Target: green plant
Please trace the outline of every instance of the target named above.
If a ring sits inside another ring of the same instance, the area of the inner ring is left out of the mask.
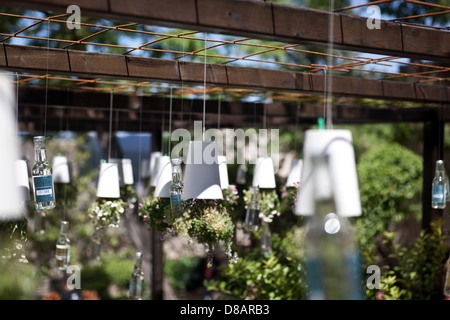
[[[88,209],[88,217],[93,223],[96,228],[117,227],[120,222],[120,216],[124,213],[125,209],[125,202],[120,199],[99,199],[93,202]]]
[[[386,232],[383,236],[383,244],[391,251],[386,260],[386,264],[383,269],[380,290],[384,299],[426,300],[436,298],[442,298],[439,283],[442,278],[445,262],[448,256],[449,247],[445,243],[446,236],[442,233],[443,220],[436,220],[431,223],[431,229],[428,231],[423,230],[415,241],[407,245],[393,244],[395,233],[391,232]],[[376,293],[372,290],[366,290],[367,297],[372,299]]]
[[[268,223],[272,222],[273,218],[281,214],[280,207],[280,201],[277,193],[275,189],[259,189],[259,195],[260,217],[262,219]],[[249,190],[244,190],[244,199],[246,206],[250,203],[251,197],[251,189],[247,189]]]
[[[423,159],[406,148],[396,143],[384,143],[374,147],[362,155],[359,160],[358,169],[358,174],[361,200],[361,204],[363,211],[362,217],[357,219],[357,223],[361,229],[361,245],[364,247],[375,247],[375,237],[383,233],[391,225],[399,222],[408,215],[413,215],[418,216],[420,212],[420,201],[416,200],[420,192],[422,184],[422,160]]]
[[[262,255],[259,249],[255,249],[243,257],[239,258],[236,264],[229,264],[221,268],[221,279],[213,280],[209,284],[207,289],[217,291],[228,297],[239,299],[262,300],[291,300],[306,299],[307,287],[305,280],[304,263],[302,260],[303,255],[298,253],[299,240],[303,239],[304,232],[289,232],[286,237],[280,237],[276,234],[272,234],[272,254],[268,255]]]

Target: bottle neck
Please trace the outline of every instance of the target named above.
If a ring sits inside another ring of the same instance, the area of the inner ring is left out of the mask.
[[[135,266],[134,270],[135,268],[135,271],[141,271],[142,267],[142,258],[141,256],[136,258]]]
[[[181,182],[182,180],[182,174],[181,167],[178,165],[176,165],[172,167],[172,180],[174,183]]]
[[[47,157],[46,150],[45,148],[36,148],[35,151],[35,162],[43,162],[47,161]]]
[[[65,222],[62,222],[60,230],[60,235],[65,236],[67,237],[68,235],[69,230],[69,226],[68,222],[64,221]]]

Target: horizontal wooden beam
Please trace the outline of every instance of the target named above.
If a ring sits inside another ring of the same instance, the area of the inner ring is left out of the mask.
[[[110,118],[110,94],[101,92],[90,92],[71,90],[60,90],[25,87],[19,87],[19,126],[21,130],[42,130],[44,122],[48,131],[70,130],[77,131],[108,131]],[[297,104],[281,103],[246,103],[238,101],[220,101],[220,128],[237,128],[262,127],[264,120],[264,106],[266,110],[266,128],[279,128],[288,126],[316,124],[318,117],[323,117],[323,105],[311,103],[302,103],[297,114]],[[135,131],[150,131],[161,130],[163,123],[166,131],[169,127],[169,98],[150,96],[137,97],[133,95],[113,94],[113,113],[112,118],[114,130]],[[424,107],[420,108],[372,108],[364,106],[355,106],[335,105],[332,110],[334,124],[343,124],[391,123],[406,122],[424,122],[431,121],[435,113],[435,108]],[[173,110],[172,123],[172,129],[180,128],[193,129],[193,121],[202,121],[203,115],[203,99],[190,100],[173,98],[172,103]],[[215,128],[219,126],[219,101],[209,100],[205,104],[206,116],[206,128]],[[450,114],[444,114],[442,120],[450,123]]]
[[[157,25],[201,31],[212,32],[299,44],[310,44],[323,47],[329,47],[328,25],[332,14],[334,18],[334,33],[332,37],[334,47],[339,49],[435,61],[448,62],[450,55],[450,32],[409,25],[401,22],[381,21],[381,29],[368,29],[367,18],[360,17],[268,2],[247,0],[95,0],[0,0],[0,2],[15,7],[43,10],[52,10],[65,13],[68,5],[79,5],[82,15],[105,18],[121,21],[129,21],[152,25]]]
[[[135,57],[114,54],[96,53],[63,49],[51,49],[40,47],[0,44],[0,68],[13,71],[60,74],[84,77],[97,77],[115,78],[128,80],[149,81],[204,85],[204,69],[206,65],[206,85],[215,86],[254,89],[266,91],[278,91],[301,92],[316,94],[324,94],[324,75],[300,72],[208,64],[155,58]],[[436,86],[417,83],[407,83],[385,80],[374,80],[340,76],[333,76],[332,94],[338,96],[363,97],[377,99],[413,101],[413,102],[450,104],[450,86]]]

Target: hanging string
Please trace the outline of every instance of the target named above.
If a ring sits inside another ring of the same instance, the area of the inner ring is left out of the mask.
[[[330,13],[329,18],[328,41],[329,53],[327,59],[327,68],[331,68],[333,60],[332,59],[334,35],[334,0],[330,0],[329,5],[329,11]],[[325,77],[327,80],[327,84],[326,89],[327,95],[326,104],[327,104],[326,125],[327,129],[332,129],[333,126],[332,121],[332,83],[333,79],[331,69],[329,74],[325,73]]]
[[[16,108],[16,132],[17,136],[19,132],[19,84],[20,78],[18,72],[16,72]]]
[[[169,143],[168,141],[169,146],[168,147],[169,157],[171,157],[171,143],[172,125],[172,103],[173,99],[172,95],[173,93],[173,89],[171,86],[170,90],[170,94],[169,109]]]
[[[141,171],[142,153],[142,118],[143,102],[143,98],[142,87],[141,87],[138,92],[138,96],[140,97],[140,107],[139,114],[140,112],[139,123],[139,140],[138,159],[138,184],[140,188],[142,181]]]
[[[297,101],[297,107],[295,121],[294,139],[294,149],[297,153],[298,149],[298,136],[297,132],[298,128],[298,120],[300,112],[300,107],[301,105],[299,101]]]
[[[204,83],[203,102],[203,130],[202,139],[204,142],[205,127],[205,123],[206,105],[206,67],[207,49],[207,34],[205,31],[204,48]]]
[[[108,162],[112,161],[111,160],[111,150],[112,132],[112,123],[113,105],[113,91],[111,88],[110,93],[110,113],[109,130],[109,139],[108,156]]]
[[[263,104],[263,129],[266,129],[266,104]]]
[[[161,151],[162,155],[165,155],[164,140],[165,121],[165,96],[164,98],[163,111],[163,115],[161,127]]]
[[[50,19],[48,19],[47,22],[47,48],[46,67],[46,76],[45,93],[45,97],[44,116],[44,137],[46,137],[47,123],[47,114],[48,94],[48,86],[49,76],[48,72],[49,68],[49,57],[50,37]]]
[[[220,130],[221,114],[221,92],[219,92],[218,101],[218,130]]]

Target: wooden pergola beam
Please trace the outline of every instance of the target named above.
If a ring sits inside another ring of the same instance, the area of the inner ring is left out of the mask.
[[[19,87],[19,129],[30,131],[42,129],[44,116],[47,130],[52,131],[66,130],[79,131],[108,131],[110,118],[110,94],[102,92],[91,92],[71,90],[61,90],[26,87]],[[113,122],[114,130],[133,131],[156,131],[161,130],[163,123],[165,128],[169,129],[169,98],[150,96],[137,97],[133,95],[119,94],[115,93],[113,98]],[[436,108],[425,107],[417,108],[373,108],[365,106],[356,106],[334,105],[332,111],[334,124],[362,124],[373,123],[424,122],[433,120]],[[323,117],[323,105],[314,103],[302,103],[297,114],[297,104],[283,103],[270,103],[264,105],[266,110],[266,124],[268,128],[278,128],[282,126],[307,125],[315,124],[318,117]],[[247,103],[239,101],[220,101],[220,128],[245,128],[262,126],[264,119],[264,109],[261,103]],[[190,100],[173,98],[172,128],[193,128],[193,121],[202,121],[203,115],[203,99]],[[218,128],[219,101],[209,100],[205,104],[206,116],[206,128]],[[450,123],[450,114],[446,113],[441,116],[442,121]]]
[[[84,77],[103,77],[129,80],[166,82],[203,85],[205,64],[201,63],[164,59],[128,56],[115,54],[96,53],[72,50],[0,44],[0,68],[13,71],[61,74]],[[295,92],[304,92],[314,94],[324,94],[324,75],[301,72],[206,64],[206,85],[229,87],[233,87],[272,91],[273,90]],[[450,103],[450,86],[436,86],[417,83],[407,83],[385,80],[374,80],[340,76],[333,76],[333,95],[340,96],[351,96],[378,99],[410,101],[428,103]]]
[[[397,22],[381,21],[381,29],[368,29],[366,18],[338,13],[334,13],[269,2],[246,0],[98,0],[24,0],[18,1],[0,0],[0,2],[14,7],[65,12],[69,5],[78,5],[81,9],[82,14],[121,21],[129,21],[152,25],[157,25],[209,32],[220,33],[298,44],[310,44],[323,47],[329,46],[328,27],[330,15],[334,15],[334,25],[333,44],[335,48],[347,50],[427,60],[448,62],[450,55],[450,33],[429,28],[419,27]]]

